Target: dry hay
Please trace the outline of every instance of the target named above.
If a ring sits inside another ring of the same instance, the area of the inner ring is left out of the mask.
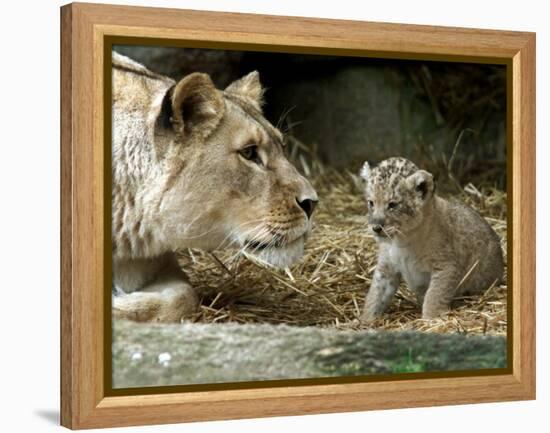
[[[314,161],[312,169],[302,160],[303,169],[310,174],[321,199],[314,216],[314,228],[307,244],[305,255],[299,263],[287,270],[277,270],[259,263],[251,257],[235,256],[235,251],[221,251],[211,254],[196,250],[181,251],[181,263],[193,284],[202,294],[201,310],[193,320],[200,322],[281,323],[298,326],[334,327],[340,329],[359,329],[358,318],[363,307],[365,291],[369,287],[376,262],[376,244],[367,234],[364,201],[358,187],[357,177],[352,174],[324,168]],[[384,317],[372,324],[372,328],[387,330],[416,330],[441,333],[458,332],[477,334],[506,334],[507,314],[507,286],[504,284],[490,288],[482,297],[464,297],[456,300],[451,311],[443,319],[423,320],[414,296],[402,284]],[[506,252],[506,196],[504,192],[489,188],[479,190],[469,183],[457,197],[477,209],[489,222],[501,237],[504,252]]]

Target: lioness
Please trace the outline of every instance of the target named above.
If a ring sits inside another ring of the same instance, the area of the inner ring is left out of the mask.
[[[216,89],[208,75],[201,73],[190,74],[178,82],[152,72],[127,57],[113,53],[112,234],[113,256],[113,316],[140,321],[177,322],[196,310],[198,299],[176,260],[174,251],[181,248],[198,248],[209,250],[231,246],[243,248],[275,266],[284,267],[301,258],[317,199],[315,190],[284,156],[282,134],[263,117],[261,108],[263,92],[258,73],[253,72],[234,82],[223,91]]]

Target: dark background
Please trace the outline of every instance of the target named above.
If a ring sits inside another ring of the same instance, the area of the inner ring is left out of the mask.
[[[356,170],[365,159],[373,163],[390,156],[406,156],[444,181],[451,176],[463,185],[469,182],[506,189],[506,66],[459,63],[373,59],[368,58],[155,47],[116,46],[114,50],[129,56],[154,71],[177,79],[196,71],[209,73],[218,88],[223,88],[236,79],[253,70],[259,70],[262,83],[266,88],[264,112],[269,120],[306,147],[325,163],[335,167]]]

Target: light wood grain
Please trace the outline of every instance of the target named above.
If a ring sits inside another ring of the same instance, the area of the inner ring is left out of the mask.
[[[513,319],[514,375],[534,398],[535,394],[535,272],[535,239],[536,223],[535,194],[536,153],[535,142],[535,40],[534,35],[513,58],[513,84],[512,88],[513,98],[512,110],[513,164],[512,176],[513,190],[513,245],[514,249],[513,264]]]
[[[61,249],[61,425],[73,428],[83,428],[284,415],[530,399],[535,397],[535,62],[535,36],[527,33],[298,18],[85,4],[74,4],[62,7],[61,148]],[[512,68],[512,126],[510,131],[513,162],[511,167],[513,247],[513,373],[508,375],[390,381],[368,383],[232,390],[119,397],[106,397],[103,382],[104,265],[103,260],[104,214],[103,91],[103,43],[105,35],[161,38],[175,41],[208,41],[255,44],[260,51],[264,45],[278,45],[280,50],[304,51],[328,49],[387,57],[464,60],[510,64]]]
[[[73,333],[72,310],[72,216],[72,204],[73,200],[72,187],[72,90],[72,10],[64,7],[61,11],[61,26],[62,30],[61,47],[61,126],[61,186],[61,237],[60,241],[61,249],[61,332],[61,411],[61,424],[71,428],[72,420],[69,414],[73,414],[74,406],[75,390],[73,380],[73,356],[72,337]]]

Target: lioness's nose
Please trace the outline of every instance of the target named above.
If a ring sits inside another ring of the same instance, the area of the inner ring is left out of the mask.
[[[296,188],[294,193],[296,202],[300,208],[304,211],[308,219],[311,217],[318,202],[318,197],[317,193],[309,181],[304,177],[298,173],[295,167],[290,165],[292,171],[295,173],[294,188]]]
[[[303,209],[306,214],[308,218],[310,218],[318,202],[318,200],[307,199],[300,201],[297,197],[296,200],[299,206]]]

